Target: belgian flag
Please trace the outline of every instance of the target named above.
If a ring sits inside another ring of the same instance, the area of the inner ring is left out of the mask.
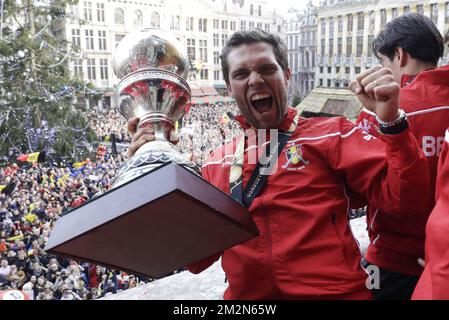
[[[45,161],[45,152],[34,152],[36,153],[24,154],[20,155],[17,159],[18,161],[34,163],[37,162],[41,162]]]

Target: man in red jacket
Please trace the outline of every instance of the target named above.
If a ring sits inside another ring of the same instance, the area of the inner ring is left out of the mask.
[[[417,300],[449,300],[449,213],[448,215],[449,202],[449,129],[446,131],[445,142],[440,156],[436,189],[436,205],[429,218],[426,228],[426,245],[425,268],[414,291],[412,299]]]
[[[391,69],[395,79],[401,86],[399,106],[406,112],[411,129],[429,162],[433,196],[438,159],[444,139],[444,133],[449,123],[449,66],[436,69],[438,61],[444,50],[443,38],[429,17],[414,13],[401,16],[388,23],[385,30],[378,35],[374,42],[374,51],[383,66]],[[432,209],[433,203],[429,206],[427,215],[415,215],[410,212],[404,212],[404,217],[399,217],[370,203],[368,207],[367,219],[371,241],[365,258],[368,263],[380,267],[380,289],[372,291],[376,299],[394,299],[409,300],[422,271],[416,260],[424,257],[425,226],[428,216]],[[376,137],[378,125],[374,114],[369,110],[363,109],[357,121],[358,126]]]
[[[202,170],[203,177],[213,185],[245,204],[260,232],[260,236],[188,266],[190,272],[201,272],[222,256],[222,265],[229,283],[224,295],[224,299],[371,299],[371,293],[366,287],[367,274],[361,266],[361,254],[356,240],[352,234],[348,219],[351,193],[361,196],[385,210],[400,213],[415,207],[422,207],[428,200],[428,168],[423,154],[408,128],[408,122],[403,112],[398,110],[399,86],[395,83],[389,70],[378,66],[364,72],[351,83],[351,88],[365,105],[379,116],[384,134],[381,140],[370,136],[343,118],[322,119],[304,119],[287,105],[287,87],[290,76],[286,46],[278,36],[259,30],[237,32],[232,35],[222,53],[222,68],[229,92],[235,99],[242,114],[236,118],[247,132],[214,152]],[[254,149],[265,154],[266,146],[252,138],[259,129],[277,129],[278,137],[273,160],[277,165],[268,172],[251,161]],[[128,124],[133,137],[130,156],[144,143],[154,139],[154,133],[147,128],[136,131],[137,119],[131,119]]]

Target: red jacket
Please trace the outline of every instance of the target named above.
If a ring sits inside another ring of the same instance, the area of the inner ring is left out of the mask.
[[[300,118],[297,128],[279,158],[277,171],[269,177],[265,188],[252,204],[249,211],[260,232],[260,236],[222,252],[222,265],[230,285],[224,293],[224,299],[368,299],[372,296],[366,288],[367,275],[360,265],[361,255],[358,244],[351,231],[348,218],[349,203],[348,190],[356,192],[384,209],[395,212],[421,205],[420,195],[425,197],[428,186],[426,182],[427,163],[415,140],[407,131],[399,135],[384,137],[387,142],[394,141],[394,145],[390,146],[360,130],[344,118],[318,118],[310,119]],[[235,147],[235,140],[232,147],[223,147],[217,150],[203,167],[203,178],[229,195],[229,173]],[[199,273],[219,258],[219,254],[187,267],[192,273]],[[246,151],[243,177],[245,187],[255,166],[248,164]],[[280,129],[288,129],[296,112],[290,108],[288,114],[283,120]],[[414,172],[423,172],[420,177]],[[243,122],[245,130],[249,126]]]
[[[372,205],[368,208],[367,220],[371,243],[366,254],[366,259],[371,263],[379,266],[390,271],[412,275],[419,275],[423,269],[417,264],[417,259],[424,256],[425,227],[428,216],[432,210],[433,204],[435,179],[437,170],[438,159],[444,139],[444,134],[449,122],[449,66],[419,73],[416,77],[404,76],[400,96],[400,106],[407,114],[410,124],[410,128],[427,158],[429,163],[431,178],[432,201],[428,204],[428,215],[411,215],[405,219],[400,219],[381,210]],[[377,121],[372,113],[364,109],[360,114],[357,123],[361,128],[377,136]]]
[[[429,218],[426,228],[426,245],[425,243],[426,255],[425,259],[426,263],[424,271],[415,289],[412,299],[418,300],[429,299],[449,299],[449,211],[448,213],[449,203],[449,129],[446,133],[446,138],[440,158],[436,189],[436,205]]]

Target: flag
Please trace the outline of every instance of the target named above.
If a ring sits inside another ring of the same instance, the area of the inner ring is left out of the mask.
[[[9,196],[12,194],[15,189],[17,183],[11,182],[7,185],[0,185],[0,193],[3,193]]]
[[[0,185],[0,193],[2,193],[2,192],[6,187],[6,185]]]
[[[228,124],[231,120],[227,114],[226,113],[222,115],[220,122],[222,124]]]
[[[41,162],[45,160],[45,152],[34,152],[36,153],[24,154],[23,154],[18,157],[17,158],[18,161],[35,163],[36,162]]]
[[[65,184],[66,179],[68,178],[70,174],[66,173],[64,176],[59,179],[58,178],[57,184],[61,185],[62,186],[66,185]]]
[[[85,161],[74,163],[73,162],[72,168],[77,169],[78,169],[85,166],[88,162],[86,159]]]

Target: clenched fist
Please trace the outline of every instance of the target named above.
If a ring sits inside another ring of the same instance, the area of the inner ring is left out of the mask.
[[[399,105],[399,97],[400,87],[394,80],[391,70],[378,65],[367,70],[360,74],[350,83],[349,87],[357,96],[360,101],[366,108],[375,113],[382,122],[391,122],[397,119],[400,115],[398,111]]]

